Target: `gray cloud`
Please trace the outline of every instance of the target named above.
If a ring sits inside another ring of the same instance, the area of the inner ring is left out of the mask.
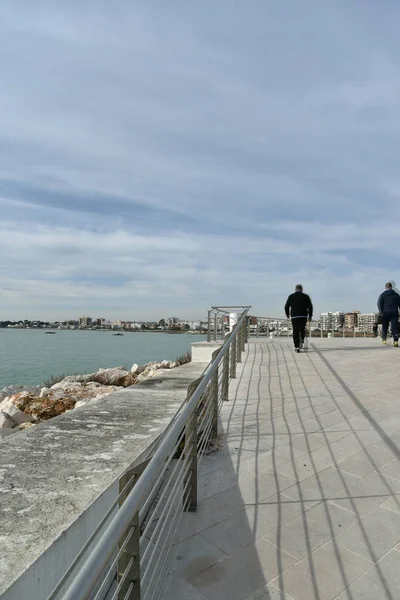
[[[0,7],[0,69],[3,79],[0,100],[0,236],[1,314],[12,317],[24,314],[63,316],[100,309],[111,316],[144,317],[163,314],[164,306],[191,317],[204,313],[207,304],[220,302],[252,302],[259,312],[281,312],[282,298],[298,279],[314,290],[319,309],[372,309],[383,281],[395,277],[400,258],[396,247],[399,187],[398,166],[400,119],[398,113],[400,44],[394,23],[398,22],[400,8],[391,1],[383,12],[374,0],[361,9],[358,1],[309,2],[307,13],[294,2],[257,1],[251,4],[231,2],[126,2],[19,2]]]

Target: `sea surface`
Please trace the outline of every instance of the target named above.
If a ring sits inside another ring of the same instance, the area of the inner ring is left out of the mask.
[[[205,340],[205,336],[188,334],[148,333],[126,333],[122,336],[113,336],[111,332],[57,330],[55,335],[49,335],[43,330],[0,329],[0,389],[8,385],[40,385],[51,376],[93,372],[100,368],[106,368],[116,366],[125,366],[129,371],[133,363],[140,365],[150,361],[173,360],[190,349],[192,342]]]

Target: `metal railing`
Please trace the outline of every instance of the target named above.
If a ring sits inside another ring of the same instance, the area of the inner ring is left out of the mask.
[[[271,337],[290,337],[292,334],[292,324],[290,319],[270,317],[259,317],[251,316],[249,319],[249,335],[258,337],[262,336]],[[318,320],[313,320],[307,324],[307,336],[312,338],[340,337],[346,338],[350,337],[359,338],[374,337],[374,334],[370,327],[354,327],[348,328],[342,325],[338,326],[333,325],[328,328],[322,326]]]
[[[248,336],[248,312],[250,307],[240,307],[240,313],[236,324],[229,335],[213,353],[213,358],[201,377],[190,386],[187,399],[172,421],[168,429],[161,437],[152,456],[144,464],[131,466],[120,479],[118,496],[96,529],[67,570],[48,600],[156,600],[160,598],[187,511],[196,511],[198,467],[218,433],[218,417],[222,404],[228,399],[229,379],[236,377],[236,367],[241,358]]]
[[[225,339],[227,333],[233,329],[239,317],[244,311],[250,308],[247,306],[217,306],[212,308],[208,311],[207,330],[207,342],[222,340]]]

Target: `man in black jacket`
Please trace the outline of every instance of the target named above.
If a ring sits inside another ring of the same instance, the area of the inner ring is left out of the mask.
[[[382,343],[386,344],[388,329],[390,323],[395,347],[398,347],[398,325],[400,302],[400,296],[393,289],[392,283],[388,282],[385,286],[385,291],[379,296],[378,303],[378,309],[382,319]]]
[[[311,320],[313,315],[313,306],[310,297],[306,294],[303,293],[303,288],[300,284],[295,287],[295,292],[289,296],[285,305],[285,311],[287,318],[291,318],[293,331],[293,338],[295,349],[298,353],[299,352],[304,343],[307,320]]]

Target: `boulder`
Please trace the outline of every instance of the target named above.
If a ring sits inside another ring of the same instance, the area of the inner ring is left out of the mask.
[[[15,423],[13,419],[6,412],[0,411],[0,429],[12,429],[15,425]]]
[[[35,426],[35,424],[34,423],[26,422],[18,426],[19,430],[24,431],[22,430],[28,429]]]
[[[81,389],[93,389],[101,387],[103,387],[100,383],[93,381],[83,384],[83,385]]]
[[[56,390],[71,391],[79,389],[81,389],[83,383],[79,382],[72,382],[64,380],[60,382],[55,384],[51,387],[51,390]]]
[[[149,366],[139,375],[138,376],[136,380],[136,383],[139,383],[147,379],[155,374],[155,370],[153,367]]]
[[[53,400],[58,400],[63,398],[66,394],[66,390],[62,389],[52,389],[51,388],[50,393],[47,397],[52,399]]]
[[[50,393],[50,389],[46,387],[42,387],[40,392],[39,397],[42,398],[48,397]]]
[[[91,380],[95,374],[96,373],[88,373],[90,374],[73,375],[65,377],[62,381],[63,383],[66,382],[72,383],[76,382],[81,383],[86,383],[90,381],[92,381]]]
[[[131,385],[132,378],[135,378],[135,375],[128,371],[124,369],[117,367],[118,368],[113,368],[101,370],[96,373],[93,378],[93,381],[97,382],[103,385],[113,385],[127,387],[125,386]]]
[[[35,419],[29,414],[26,414],[23,409],[24,409],[27,401],[31,396],[26,392],[19,392],[21,393],[5,398],[0,404],[0,410],[8,414],[17,426],[25,422],[31,422]]]
[[[134,363],[131,368],[131,373],[136,374],[139,368],[138,364]]]

